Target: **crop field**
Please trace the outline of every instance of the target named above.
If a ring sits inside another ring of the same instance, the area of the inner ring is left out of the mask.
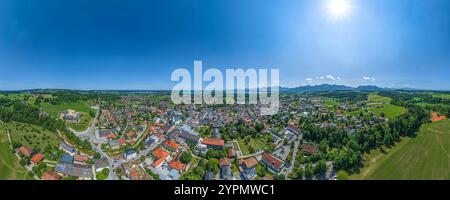
[[[422,126],[416,137],[412,138],[405,138],[393,148],[387,150],[387,153],[373,153],[371,160],[368,160],[365,167],[360,174],[350,177],[356,179],[387,180],[450,180],[450,120],[442,120],[442,121],[426,124]]]

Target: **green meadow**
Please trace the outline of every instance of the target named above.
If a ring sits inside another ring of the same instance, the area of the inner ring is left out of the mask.
[[[91,112],[95,112],[95,110],[89,107],[86,103],[82,102],[71,103],[61,104],[56,104],[56,105],[46,102],[42,102],[41,105],[41,109],[45,112],[54,117],[59,118],[61,112],[65,110],[70,109],[74,110],[78,112],[82,112],[83,114],[80,120],[80,123],[76,124],[67,123],[70,127],[77,131],[83,131],[87,129],[93,119],[93,117],[91,117],[89,113]]]
[[[13,154],[9,144],[6,129],[5,130],[4,125],[1,121],[0,124],[0,180],[27,180],[32,179],[32,178],[28,176],[28,171],[24,167],[19,164],[19,159]]]
[[[351,179],[374,180],[450,180],[450,120],[444,120],[439,122],[424,124],[415,138],[405,138],[391,149],[386,149],[386,152],[381,152],[379,149],[366,156],[366,163],[360,174],[352,175]]]

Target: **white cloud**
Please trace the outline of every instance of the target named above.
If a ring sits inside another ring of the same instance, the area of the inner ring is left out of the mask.
[[[377,80],[373,77],[365,76],[361,77],[366,81],[370,81],[374,82]]]
[[[305,80],[309,82],[313,81],[313,79],[311,78],[306,78]]]
[[[335,77],[331,75],[327,75],[326,78],[332,80],[336,80],[336,78]]]

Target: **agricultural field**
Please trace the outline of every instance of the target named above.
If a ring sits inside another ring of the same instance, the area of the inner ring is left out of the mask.
[[[384,113],[386,118],[391,119],[395,118],[404,113],[408,110],[407,109],[403,107],[390,104],[392,100],[392,99],[388,97],[384,97],[377,94],[369,94],[368,97],[368,101],[369,102],[366,104],[370,106],[368,110],[379,116],[383,113]]]
[[[38,126],[23,123],[15,122],[4,123],[4,124],[0,129],[3,131],[10,130],[11,137],[12,143],[18,143],[22,145],[31,149],[38,149],[42,150],[49,145],[54,146],[59,144],[59,140],[55,134]]]
[[[378,95],[379,94],[369,94],[368,97],[368,104],[389,104],[392,100],[391,98]]]
[[[444,120],[423,125],[415,138],[405,138],[392,149],[388,149],[383,153],[378,149],[367,156],[371,159],[366,160],[366,164],[361,173],[350,177],[353,179],[386,180],[425,180],[430,179],[435,180],[450,180],[450,120]]]
[[[83,131],[87,129],[93,119],[93,118],[90,114],[90,112],[95,112],[95,110],[89,107],[86,103],[82,102],[73,103],[67,104],[60,104],[54,105],[50,103],[46,102],[42,102],[41,105],[41,109],[45,112],[54,117],[59,118],[60,112],[64,110],[70,109],[74,110],[78,112],[82,112],[83,114],[80,120],[80,123],[76,124],[74,124],[68,123],[68,126],[72,128],[76,131]]]
[[[32,178],[28,176],[28,172],[24,167],[19,164],[19,159],[13,154],[9,144],[6,130],[5,130],[2,122],[0,122],[0,180],[28,180],[32,179]]]
[[[396,118],[407,111],[407,109],[403,107],[390,104],[386,104],[380,107],[369,108],[369,112],[370,111],[379,116],[382,113],[384,113],[386,118],[391,119]]]

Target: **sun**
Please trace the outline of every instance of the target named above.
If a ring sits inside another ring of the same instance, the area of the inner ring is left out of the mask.
[[[351,15],[352,12],[355,6],[353,4],[350,0],[328,0],[326,3],[326,7],[328,15],[334,20],[340,20],[346,18]]]

